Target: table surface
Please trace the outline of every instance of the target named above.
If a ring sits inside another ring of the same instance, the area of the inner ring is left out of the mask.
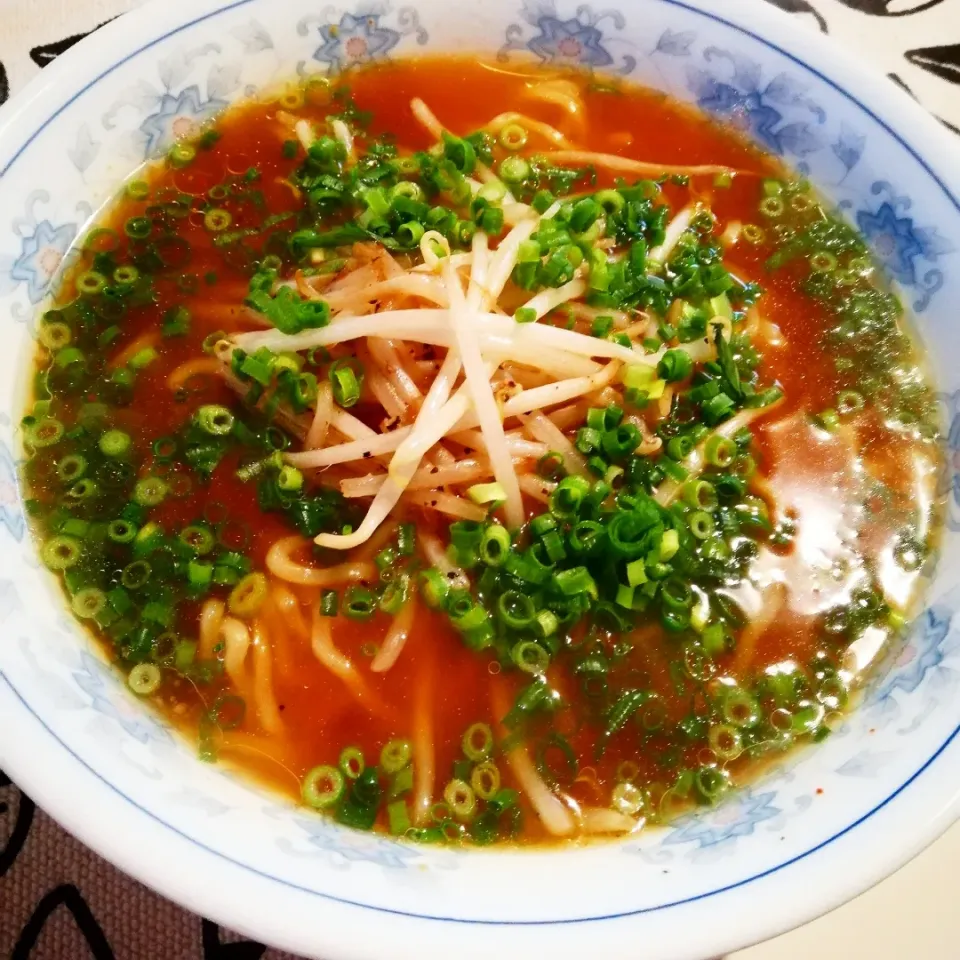
[[[75,960],[89,956],[101,960],[297,960],[246,940],[177,908],[112,868],[63,832],[0,774],[0,958],[15,960]],[[960,824],[898,873],[850,903],[800,929],[735,954],[726,960],[807,960],[811,955],[830,960],[851,956],[887,960],[915,957],[925,960],[955,960],[960,954],[960,919],[951,878],[960,859]],[[954,85],[960,83],[960,0],[766,0],[788,12],[805,28],[828,31],[909,91],[960,135],[960,98]],[[43,66],[96,27],[137,4],[137,0],[0,0],[0,102],[16,91]]]

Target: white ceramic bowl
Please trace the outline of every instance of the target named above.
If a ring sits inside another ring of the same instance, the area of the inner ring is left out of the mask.
[[[326,960],[643,956],[648,960],[710,957],[782,931],[840,903],[891,872],[939,834],[960,812],[960,644],[952,622],[960,600],[960,542],[956,535],[960,486],[950,463],[951,518],[930,600],[899,657],[872,683],[863,705],[834,737],[715,809],[701,811],[637,841],[563,852],[517,853],[438,850],[352,832],[312,816],[196,760],[193,749],[135,703],[67,613],[28,536],[16,484],[17,428],[33,343],[35,312],[73,239],[125,174],[232,101],[294,72],[337,71],[348,64],[430,51],[482,51],[505,58],[525,55],[615,72],[700,104],[803,171],[857,223],[916,314],[942,393],[952,458],[960,445],[960,350],[954,315],[960,299],[960,177],[952,144],[907,96],[855,65],[855,57],[756,1],[632,0],[619,11],[570,0],[491,0],[468,6],[431,0],[404,7],[344,0],[345,7],[286,0],[164,0],[122,17],[62,56],[0,113],[0,618],[0,765],[69,830],[120,867],[190,909],[265,941]]]

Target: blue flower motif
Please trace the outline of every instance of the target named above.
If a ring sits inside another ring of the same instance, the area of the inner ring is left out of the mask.
[[[315,819],[297,818],[295,822],[309,835],[309,843],[340,861],[372,863],[388,869],[406,869],[413,861],[421,859],[422,855],[412,844],[406,844],[384,838],[376,834],[346,828],[318,815]]]
[[[859,162],[866,145],[866,137],[858,133],[847,124],[843,123],[837,140],[831,147],[834,154],[844,166],[848,172]]]
[[[804,117],[811,113],[821,125],[827,118],[822,108],[808,98],[803,84],[784,74],[778,74],[767,83],[763,83],[762,66],[753,60],[715,47],[709,47],[703,51],[703,59],[712,69],[688,68],[687,83],[702,108],[732,124],[767,150],[781,155],[790,154],[803,157],[823,147],[822,137],[806,119],[791,119],[790,112],[801,108]],[[720,68],[725,76],[717,74]]]
[[[562,20],[554,16],[541,16],[537,23],[540,34],[529,40],[527,47],[545,63],[562,63],[581,66],[600,67],[612,64],[614,60],[601,44],[603,37],[601,31],[591,24],[584,24],[579,19]]]
[[[677,820],[662,842],[663,846],[691,843],[696,843],[698,849],[714,848],[735,842],[738,837],[751,835],[758,824],[780,815],[781,810],[772,803],[776,796],[776,792],[755,793],[748,788],[735,795],[711,813],[700,811],[686,815]]]
[[[871,245],[877,257],[895,279],[910,286],[916,282],[914,258],[923,254],[924,247],[914,231],[913,219],[909,217],[899,217],[890,202],[884,202],[874,215],[865,210],[857,213],[857,223],[860,230]]]
[[[379,24],[382,13],[373,12],[356,16],[345,12],[338,23],[321,26],[320,31],[324,44],[316,50],[313,56],[319,62],[329,64],[329,72],[334,73],[343,70],[350,66],[366,63],[385,57],[400,41],[402,34]]]
[[[27,292],[31,303],[38,303],[47,294],[52,280],[59,269],[65,255],[77,233],[76,224],[64,224],[56,226],[48,220],[42,220],[22,239],[21,252],[10,267],[10,278],[16,283],[27,283]]]
[[[177,96],[167,92],[161,96],[159,108],[141,123],[140,129],[146,138],[145,152],[148,157],[164,152],[177,140],[198,135],[203,125],[227,106],[227,101],[211,97],[204,101],[196,84],[185,88]]]
[[[944,407],[944,418],[949,424],[945,438],[946,454],[944,472],[937,492],[941,495],[950,494],[947,505],[947,525],[952,531],[960,530],[960,390],[939,394],[939,399]]]
[[[663,53],[672,56],[689,56],[691,46],[696,38],[696,32],[690,31],[676,32],[670,29],[666,29],[657,42],[655,52]]]
[[[882,704],[890,699],[897,690],[907,694],[913,694],[928,677],[944,682],[956,678],[957,672],[944,662],[960,647],[960,633],[950,628],[957,611],[955,598],[945,599],[930,606],[918,619],[913,627],[910,639],[903,649],[886,677],[869,698],[870,705]]]
[[[782,153],[776,130],[784,116],[776,109],[764,103],[761,94],[757,92],[745,93],[732,86],[705,75],[699,86],[700,90],[698,102],[701,107],[714,115],[724,118],[732,125],[759,142],[772,152]]]
[[[19,504],[15,464],[11,451],[5,442],[0,439],[0,527],[6,528],[9,533],[18,541],[22,541],[25,531],[25,520]]]
[[[81,690],[89,696],[94,710],[118,723],[126,733],[142,744],[151,742],[172,743],[172,737],[168,731],[120,692],[110,689],[116,687],[116,679],[107,666],[89,652],[82,651],[80,655],[80,667],[71,674]]]

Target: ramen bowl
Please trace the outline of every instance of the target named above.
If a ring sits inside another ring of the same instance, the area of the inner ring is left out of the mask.
[[[960,434],[960,344],[953,315],[960,298],[960,183],[951,140],[911,99],[787,17],[748,0],[636,0],[617,9],[565,0],[490,0],[465,18],[457,7],[434,0],[408,5],[318,5],[260,0],[173,0],[147,6],[103,28],[59,59],[0,113],[0,313],[4,322],[0,377],[0,764],[41,806],[90,847],[165,896],[247,935],[304,955],[334,960],[551,955],[559,959],[630,952],[655,960],[701,960],[777,934],[841,903],[886,876],[932,841],[960,813],[960,636],[952,624],[960,601],[960,493],[954,473]],[[913,315],[939,389],[948,449],[943,491],[950,499],[938,566],[905,642],[873,675],[858,706],[822,745],[798,754],[725,801],[626,840],[562,849],[495,852],[420,846],[350,830],[300,810],[223,769],[197,762],[196,751],[140,705],[68,613],[36,554],[17,484],[18,428],[36,335],[35,316],[85,226],[125,176],[234,102],[296,74],[329,74],[386,58],[449,52],[584,67],[662,90],[730,124],[812,182],[858,227]]]

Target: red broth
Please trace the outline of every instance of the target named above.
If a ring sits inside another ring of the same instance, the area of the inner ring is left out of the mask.
[[[692,803],[695,793],[682,771],[720,768],[735,786],[792,743],[784,729],[823,737],[866,665],[890,644],[911,604],[922,563],[892,564],[908,526],[920,542],[931,538],[936,526],[909,518],[923,513],[924,472],[914,465],[935,461],[930,438],[869,403],[849,419],[830,418],[850,374],[836,365],[836,344],[827,334],[838,322],[827,301],[810,296],[806,257],[773,271],[766,262],[785,243],[757,211],[768,182],[788,179],[780,166],[710,119],[659,94],[625,85],[604,88],[585,76],[565,76],[580,98],[577,115],[530,95],[531,74],[511,72],[470,59],[425,59],[378,65],[348,77],[355,108],[372,116],[366,139],[389,133],[404,153],[431,148],[433,140],[411,114],[410,99],[421,97],[445,127],[460,137],[484,127],[496,113],[514,110],[559,128],[577,149],[673,164],[727,166],[739,172],[728,185],[700,175],[685,184],[663,183],[662,198],[675,212],[692,198],[709,205],[717,225],[750,224],[759,243],[741,239],[725,252],[725,264],[741,281],[761,284],[759,311],[768,327],[757,370],[762,383],[780,385],[784,400],[752,425],[756,491],[777,503],[777,516],[794,531],[781,545],[767,541],[751,568],[756,579],[787,598],[763,629],[733,628],[738,643],[703,663],[653,618],[639,624],[612,671],[625,687],[641,687],[656,699],[608,737],[600,738],[606,719],[591,711],[570,660],[558,655],[546,678],[568,707],[530,721],[531,751],[546,779],[554,773],[572,804],[606,810],[618,781],[637,785],[639,817],[653,823]],[[391,671],[375,674],[368,667],[391,622],[384,612],[359,622],[340,615],[333,622],[333,641],[361,674],[371,699],[361,701],[318,658],[291,620],[276,612],[262,617],[269,634],[272,682],[281,731],[269,734],[249,700],[240,726],[224,730],[210,720],[211,706],[239,692],[219,666],[220,648],[206,673],[164,665],[162,685],[147,699],[212,758],[232,764],[298,800],[304,775],[319,764],[335,764],[345,745],[355,745],[373,765],[387,740],[413,739],[426,718],[436,748],[434,802],[464,756],[460,737],[473,722],[489,723],[502,741],[502,716],[531,678],[502,664],[494,652],[470,650],[445,613],[419,603],[409,640]],[[202,346],[213,333],[259,329],[244,307],[252,265],[216,240],[204,223],[203,196],[231,175],[242,185],[245,171],[256,170],[256,202],[225,200],[233,232],[257,227],[266,216],[301,209],[303,198],[290,181],[304,154],[282,149],[283,111],[321,125],[331,110],[331,88],[314,83],[266,101],[239,104],[216,122],[217,139],[182,167],[164,162],[143,171],[151,196],[138,200],[122,192],[101,225],[116,232],[92,238],[91,249],[110,249],[121,264],[130,245],[123,226],[167,196],[194,198],[173,232],[191,251],[185,266],[159,269],[153,277],[154,301],[130,307],[97,362],[111,370],[146,348],[157,355],[137,372],[130,403],[111,408],[109,425],[130,435],[148,473],[158,462],[146,452],[155,440],[178,433],[200,404],[241,405]],[[149,511],[149,520],[172,532],[205,518],[216,523],[222,543],[246,553],[254,570],[262,570],[271,545],[294,532],[285,516],[259,507],[256,484],[238,479],[239,454],[231,450],[205,483],[180,465],[164,474],[174,494]],[[820,716],[807,730],[800,712],[757,697],[770,742],[720,758],[700,735],[684,733],[684,719],[697,718],[717,684],[751,685],[796,668],[820,687],[808,697]],[[829,611],[859,602],[849,564],[874,569],[890,608],[857,634],[830,632]],[[26,480],[41,530],[62,498],[54,445],[38,447],[26,468]],[[227,587],[179,603],[170,642],[196,639],[201,602],[209,595],[227,596]],[[521,790],[522,825],[514,838],[527,843],[552,839]],[[59,419],[69,425],[79,417],[81,404],[104,400],[98,389],[55,399]],[[446,538],[446,522],[434,512],[407,505],[399,516]],[[190,311],[189,331],[165,338],[159,331],[178,306]],[[835,533],[846,524],[867,546],[867,560],[853,556]],[[366,395],[353,411],[377,430],[383,413]],[[319,591],[290,585],[307,623]],[[724,592],[748,611],[763,591],[740,586]],[[500,742],[495,758],[505,787],[519,786]],[[94,630],[108,655],[129,664],[106,628]],[[198,372],[173,391],[168,378],[192,360]],[[37,368],[47,370],[54,350],[41,348]],[[615,186],[616,178],[600,169],[596,187]],[[389,827],[384,806],[375,823]],[[96,266],[88,249],[82,268]],[[531,516],[544,508],[529,501]],[[573,630],[571,647],[584,639]],[[863,471],[875,481],[867,491]]]

